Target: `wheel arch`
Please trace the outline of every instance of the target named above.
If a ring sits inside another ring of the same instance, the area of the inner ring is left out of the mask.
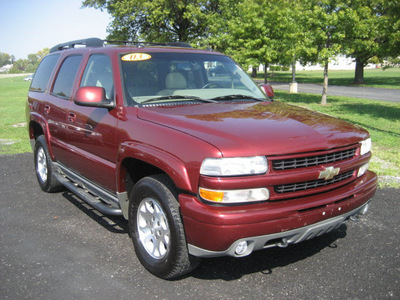
[[[192,184],[189,178],[184,162],[177,157],[173,155],[151,146],[152,145],[146,145],[134,143],[125,143],[120,146],[119,155],[117,163],[117,191],[128,191],[125,184],[126,176],[129,173],[132,177],[133,182],[136,182],[142,178],[151,175],[163,173],[167,175],[174,183],[179,190],[192,191]]]
[[[35,140],[39,137],[38,136],[45,134],[44,133],[42,126],[37,122],[35,121],[30,121],[29,128],[29,134],[30,138]]]
[[[120,170],[120,178],[119,182],[122,184],[125,183],[125,186],[121,185],[120,187],[125,190],[129,195],[134,185],[143,178],[149,176],[159,174],[163,174],[169,177],[167,173],[161,169],[151,164],[133,157],[125,157],[121,163]]]
[[[50,135],[48,131],[48,128],[46,120],[45,120],[38,115],[31,115],[31,119],[29,122],[29,136],[31,144],[32,150],[34,150],[35,142],[40,135],[44,135],[49,153],[52,159],[54,159],[54,155],[49,140],[50,142]]]
[[[164,174],[170,178],[178,191],[190,191],[193,189],[192,184],[189,178],[188,173],[184,164],[180,159],[174,156],[148,145],[129,143],[124,143],[120,148],[116,173],[117,190],[121,207],[125,217],[125,211],[127,209],[129,194],[134,185],[141,179],[151,175]]]

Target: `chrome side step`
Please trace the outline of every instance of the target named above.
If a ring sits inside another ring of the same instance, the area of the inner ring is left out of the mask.
[[[99,211],[105,214],[110,215],[123,215],[119,205],[118,198],[112,194],[98,187],[77,174],[76,174],[65,167],[57,163],[53,163],[58,171],[54,174],[57,180],[73,193],[90,205]]]

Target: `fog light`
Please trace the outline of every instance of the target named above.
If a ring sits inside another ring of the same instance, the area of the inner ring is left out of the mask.
[[[365,173],[368,169],[369,167],[369,163],[366,164],[360,167],[359,171],[358,172],[357,176],[360,177],[365,174]]]
[[[238,255],[242,255],[247,251],[248,245],[246,241],[243,241],[239,243],[236,247],[235,253]]]

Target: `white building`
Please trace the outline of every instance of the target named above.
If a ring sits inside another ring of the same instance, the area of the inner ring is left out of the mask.
[[[328,66],[329,70],[355,70],[356,64],[355,59],[353,58],[341,55],[339,56],[338,56],[330,62]],[[296,65],[296,70],[323,70],[325,66],[318,64],[314,65],[310,64],[308,64],[304,66],[297,62]],[[376,64],[369,64],[364,68],[376,68]]]
[[[341,55],[342,56],[338,56],[329,63],[329,70],[355,70],[356,63],[354,58],[348,57]],[[298,61],[296,64],[296,69],[297,71],[308,70],[323,70],[325,66],[318,64],[313,64],[301,65]],[[376,68],[376,64],[369,64],[364,68]],[[264,65],[260,65],[258,69],[261,72],[265,71],[264,70]]]
[[[6,73],[10,71],[13,66],[12,64],[7,64],[9,65],[4,65],[4,66],[0,68],[0,73]]]

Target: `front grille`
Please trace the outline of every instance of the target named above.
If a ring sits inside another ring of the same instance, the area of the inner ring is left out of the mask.
[[[297,191],[306,190],[314,188],[326,186],[335,183],[342,181],[349,178],[353,175],[354,171],[350,171],[342,174],[340,174],[329,180],[325,180],[323,179],[305,182],[289,184],[275,186],[275,192],[278,193],[296,192]]]
[[[352,148],[354,149],[350,149],[338,152],[321,155],[316,156],[302,157],[297,158],[289,159],[276,160],[272,161],[274,170],[284,170],[316,166],[324,164],[331,163],[344,160],[350,158],[354,157],[356,148]]]

